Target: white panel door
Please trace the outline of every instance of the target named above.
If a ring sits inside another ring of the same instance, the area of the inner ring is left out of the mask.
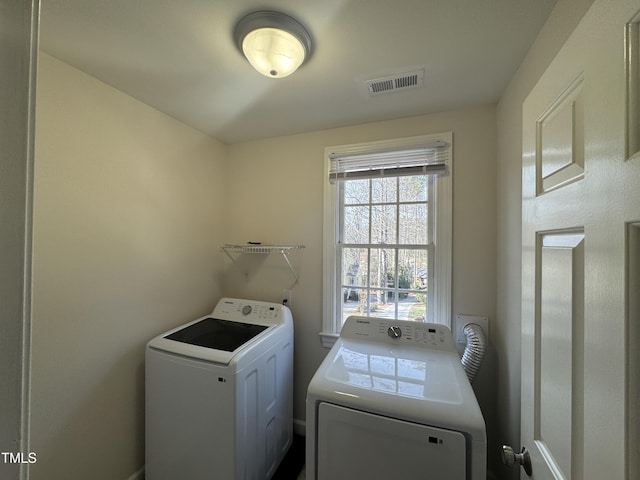
[[[532,457],[532,476],[521,470],[521,479],[638,479],[638,367],[638,280],[640,276],[640,156],[640,37],[638,28],[640,0],[596,1],[523,104],[523,194],[522,383],[521,441]]]

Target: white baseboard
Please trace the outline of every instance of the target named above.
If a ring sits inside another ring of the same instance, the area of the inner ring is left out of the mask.
[[[129,477],[128,478],[127,480],[143,480],[145,479],[144,470],[145,472],[145,467],[143,466],[137,471]]]
[[[304,420],[294,419],[293,422],[293,430],[294,434],[304,436],[306,435],[306,423]]]

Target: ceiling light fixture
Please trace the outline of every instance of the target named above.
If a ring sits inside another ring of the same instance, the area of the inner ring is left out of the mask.
[[[258,11],[249,14],[239,20],[234,31],[234,37],[236,44],[256,70],[267,77],[276,78],[286,77],[295,71],[309,56],[311,52],[311,35],[305,27],[295,19],[285,14],[274,11]]]

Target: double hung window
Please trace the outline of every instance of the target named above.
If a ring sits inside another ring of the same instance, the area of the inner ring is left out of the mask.
[[[338,333],[349,315],[374,316],[449,324],[451,249],[451,133],[328,148],[325,152],[326,168],[324,234],[324,292],[323,331],[327,338]]]

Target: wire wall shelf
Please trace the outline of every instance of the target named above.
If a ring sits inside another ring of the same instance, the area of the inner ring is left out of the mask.
[[[235,265],[239,267],[237,260],[233,255],[250,254],[279,254],[282,256],[290,270],[296,282],[297,282],[299,277],[289,258],[290,254],[298,250],[304,249],[305,245],[277,245],[255,244],[250,243],[246,244],[225,244],[220,247],[220,251],[224,252],[231,260]]]

